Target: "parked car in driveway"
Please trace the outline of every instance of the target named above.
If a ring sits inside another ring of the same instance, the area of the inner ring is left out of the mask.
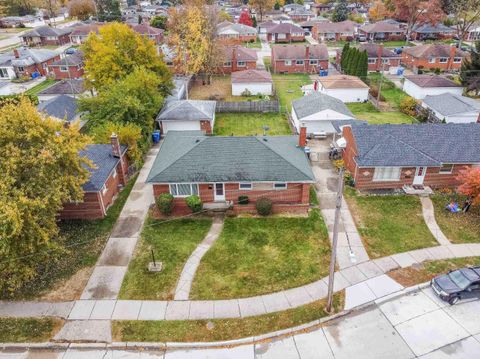
[[[449,271],[447,274],[437,276],[431,280],[431,286],[438,297],[452,305],[456,304],[460,299],[479,298],[480,300],[480,266],[476,267],[468,267],[456,270]]]

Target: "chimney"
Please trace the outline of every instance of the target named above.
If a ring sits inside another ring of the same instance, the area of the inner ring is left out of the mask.
[[[456,50],[457,50],[456,46],[450,46],[450,56],[448,60],[447,69],[448,70],[450,70],[452,67],[454,58],[456,55]]]
[[[237,69],[237,46],[233,46],[232,53],[232,72],[236,71]]]
[[[16,59],[17,57],[17,60],[20,56],[20,55],[17,48],[14,48],[13,51],[13,53]]]
[[[121,156],[121,150],[120,143],[118,137],[115,133],[112,133],[111,138],[112,153],[114,157],[120,158]]]
[[[305,70],[306,68],[308,72],[309,61],[310,55],[310,49],[308,43],[305,47]]]
[[[383,51],[384,47],[383,43],[377,46],[377,70],[381,70],[383,66],[382,58],[383,56]]]
[[[305,124],[302,123],[300,128],[299,139],[299,147],[305,147],[307,143],[307,130]]]

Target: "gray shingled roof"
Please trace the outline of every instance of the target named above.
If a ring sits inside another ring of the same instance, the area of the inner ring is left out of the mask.
[[[78,104],[78,100],[66,95],[59,95],[47,101],[40,103],[37,107],[38,110],[47,114],[47,115],[55,117],[59,119],[64,119],[68,122],[74,120],[77,115]]]
[[[331,96],[318,92],[313,92],[308,95],[298,99],[292,101],[292,106],[299,119],[309,116],[322,111],[330,109],[347,116],[354,118],[353,114],[351,112],[345,104],[340,100]]]
[[[441,23],[438,23],[434,25],[430,24],[423,24],[415,26],[412,31],[414,32],[421,33],[454,33],[456,30],[445,25]]]
[[[314,177],[307,158],[302,148],[298,147],[298,136],[237,137],[205,136],[199,131],[169,131],[166,136],[146,181],[155,183],[222,182],[271,182],[314,182]]]
[[[358,150],[356,161],[360,167],[395,166],[405,167],[410,166],[439,166],[443,163],[459,164],[464,163],[480,163],[480,148],[477,143],[480,136],[480,124],[473,123],[469,124],[415,124],[393,125],[352,125],[352,130]]]
[[[57,82],[51,86],[40,92],[39,95],[65,94],[80,94],[85,92],[84,79],[66,79]]]
[[[215,101],[189,100],[175,100],[167,102],[157,117],[157,121],[168,120],[185,120],[194,121],[210,119],[211,120],[214,118],[216,103]]]
[[[84,56],[82,51],[76,51],[74,54],[65,56],[65,57],[57,61],[53,62],[50,66],[77,66],[82,64],[84,59]]]
[[[113,156],[112,151],[112,146],[109,144],[92,144],[86,146],[85,150],[80,151],[80,156],[88,158],[89,160],[93,162],[95,168],[86,167],[90,173],[89,179],[83,186],[83,191],[100,191],[113,170],[116,167],[120,160],[119,158]],[[127,146],[121,145],[122,155],[127,150]]]
[[[404,78],[412,82],[418,86],[423,88],[442,87],[462,87],[462,86],[444,77],[437,75],[422,74],[420,75],[408,75]]]
[[[450,93],[446,93],[438,95],[427,95],[423,101],[429,107],[443,115],[447,116],[457,114],[463,114],[461,113],[480,111],[480,101],[476,100],[466,97]]]
[[[49,26],[41,26],[32,30],[21,35],[23,37],[36,37],[59,36],[67,34],[69,34],[74,30],[71,28],[62,28],[64,29],[57,28],[53,28]]]

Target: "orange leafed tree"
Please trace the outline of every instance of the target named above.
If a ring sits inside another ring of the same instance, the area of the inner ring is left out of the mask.
[[[458,189],[459,192],[463,194],[473,198],[473,204],[476,205],[480,204],[480,168],[468,168],[470,169],[462,170],[459,175],[458,179],[461,183]]]
[[[378,21],[383,20],[388,16],[388,11],[385,5],[381,0],[378,0],[374,2],[374,4],[370,7],[369,12],[369,18],[374,21]]]

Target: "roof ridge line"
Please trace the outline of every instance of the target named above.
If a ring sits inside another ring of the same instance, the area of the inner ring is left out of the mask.
[[[394,137],[390,134],[387,135],[389,136],[396,139],[399,142],[411,148],[415,151],[422,154],[423,155],[436,162],[441,163],[439,160],[434,158],[420,150],[416,148],[402,140]]]

